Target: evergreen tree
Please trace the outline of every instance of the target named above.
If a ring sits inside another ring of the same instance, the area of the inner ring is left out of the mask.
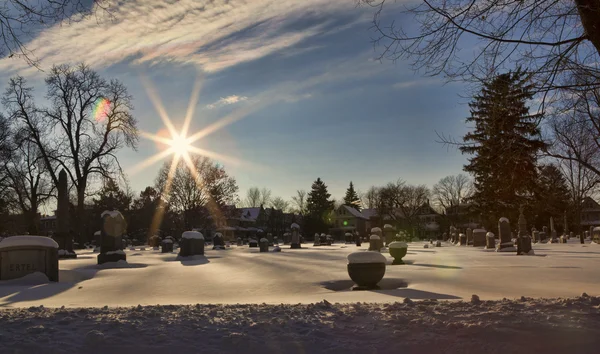
[[[307,206],[306,206],[308,215],[305,224],[308,234],[312,236],[317,232],[321,233],[327,231],[328,223],[328,218],[332,209],[333,209],[334,205],[333,201],[330,200],[331,194],[328,192],[327,187],[321,179],[319,177],[312,185],[311,191],[309,192],[307,200]]]
[[[566,209],[570,209],[570,196],[567,182],[561,170],[555,164],[539,165],[538,174],[537,187],[535,191],[535,202],[533,210],[533,222],[540,231],[542,226],[549,226],[549,220],[552,216],[557,224],[563,221],[563,214]]]
[[[536,155],[545,145],[541,139],[538,124],[542,114],[529,114],[527,103],[533,96],[527,76],[521,71],[517,71],[499,75],[484,85],[480,94],[476,96],[470,106],[471,116],[466,119],[466,123],[475,123],[474,131],[467,133],[464,137],[464,145],[460,147],[461,153],[473,155],[463,169],[474,176],[474,193],[471,199],[479,213],[487,217],[487,226],[493,226],[502,215],[513,219],[517,217],[519,205],[530,202],[536,186],[537,175],[536,166]]]
[[[122,190],[119,187],[113,180],[108,180],[104,187],[98,192],[98,198],[93,200],[94,204],[94,209],[100,213],[106,210],[118,210],[122,212],[129,209],[132,201],[132,197]]]
[[[361,207],[361,203],[357,193],[356,192],[353,185],[353,182],[351,181],[345,195],[343,204],[354,208],[359,211]]]

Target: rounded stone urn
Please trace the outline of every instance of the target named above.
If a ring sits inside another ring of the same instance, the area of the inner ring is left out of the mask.
[[[405,264],[402,260],[403,257],[407,254],[407,250],[408,246],[407,243],[399,241],[395,241],[391,243],[388,245],[390,255],[394,258],[394,260],[392,264],[396,265],[401,264]]]
[[[349,276],[357,285],[355,290],[378,289],[377,285],[385,275],[386,263],[386,258],[378,252],[368,251],[361,251],[352,253],[347,256],[348,262],[347,268]]]

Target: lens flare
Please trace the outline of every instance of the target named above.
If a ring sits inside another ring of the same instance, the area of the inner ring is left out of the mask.
[[[103,122],[106,118],[110,112],[111,106],[111,104],[109,100],[105,98],[98,98],[95,103],[93,110],[93,115],[94,119],[98,122]]]

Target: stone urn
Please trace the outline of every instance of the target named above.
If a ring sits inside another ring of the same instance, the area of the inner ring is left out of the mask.
[[[386,263],[386,258],[378,252],[366,251],[359,251],[347,255],[348,263],[347,267],[349,276],[356,284],[355,290],[378,289],[377,285],[385,275]]]
[[[390,255],[394,258],[394,260],[392,264],[396,265],[401,264],[405,264],[402,260],[403,257],[407,254],[407,250],[408,246],[407,243],[400,241],[393,241],[395,242],[391,242],[388,246]]]

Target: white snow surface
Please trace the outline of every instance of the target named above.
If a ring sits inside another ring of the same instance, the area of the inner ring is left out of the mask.
[[[509,222],[509,219],[505,217],[501,217],[499,220],[499,222]]]
[[[268,239],[264,238],[262,238],[259,240],[261,243],[268,242]]]
[[[114,254],[123,255],[127,254],[122,250],[118,250],[116,251],[110,251],[105,253],[108,255],[112,255]]]
[[[375,227],[371,229],[371,233],[380,232],[382,231],[381,228],[377,227]]]
[[[101,217],[102,219],[105,215],[109,215],[111,217],[117,217],[121,216],[122,218],[122,214],[118,211],[110,211],[106,210],[101,213]]]
[[[379,240],[380,238],[379,236],[374,234],[375,235],[371,235],[370,238],[372,240]]]
[[[581,245],[577,239],[570,239],[567,244],[533,244],[535,256],[520,256],[472,247],[448,247],[423,249],[421,241],[408,244],[408,253],[403,259],[407,265],[391,265],[392,257],[388,254],[383,254],[388,264],[383,281],[400,281],[404,285],[394,289],[372,291],[335,291],[324,288],[324,283],[343,284],[342,289],[349,289],[353,286],[346,269],[348,254],[369,248],[366,242],[361,247],[351,246],[343,248],[338,245],[314,247],[305,243],[300,250],[287,249],[283,252],[259,253],[257,249],[245,247],[232,248],[227,252],[205,249],[205,256],[192,260],[177,260],[175,255],[149,251],[124,251],[131,265],[107,264],[98,267],[96,256],[88,250],[77,250],[78,258],[59,261],[59,282],[37,287],[0,284],[0,306],[5,308],[38,306],[55,307],[77,307],[128,306],[165,304],[196,304],[204,299],[217,304],[283,304],[313,303],[325,299],[332,303],[392,303],[408,297],[412,299],[467,300],[475,293],[483,300],[497,300],[525,297],[575,297],[583,292],[600,297],[600,245],[588,243]],[[402,332],[406,324],[400,323]]]
[[[375,251],[360,251],[352,253],[347,256],[348,263],[352,264],[363,263],[387,263],[387,258],[380,253]]]
[[[99,230],[100,231],[96,231],[94,234],[94,236],[100,236],[101,235],[101,231]]]
[[[408,244],[406,242],[396,241],[392,241],[388,246],[388,248],[408,248]]]
[[[22,236],[15,236],[3,238],[0,242],[0,249],[11,247],[20,246],[39,246],[53,248],[59,248],[58,244],[51,238],[43,236],[24,235]]]
[[[203,234],[197,231],[186,231],[184,232],[183,232],[181,237],[185,239],[202,239],[202,240],[204,239]]]
[[[173,243],[173,240],[171,239],[166,239],[162,240],[162,243]]]
[[[394,229],[394,228],[393,226],[389,224],[385,224],[384,227],[384,229]]]
[[[477,232],[481,233],[485,233],[486,231],[485,229],[479,228],[478,229],[474,229],[473,232],[473,233]]]
[[[495,234],[491,232],[487,232],[486,237],[495,237]]]

